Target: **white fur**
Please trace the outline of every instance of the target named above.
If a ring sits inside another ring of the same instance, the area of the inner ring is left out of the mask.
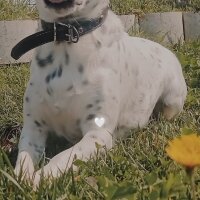
[[[53,42],[39,47],[37,49],[31,65],[31,77],[25,94],[24,103],[24,124],[19,145],[19,153],[15,170],[18,175],[20,168],[23,162],[23,171],[26,172],[26,176],[31,178],[34,172],[34,166],[38,161],[45,148],[45,144],[48,132],[53,131],[58,135],[63,136],[69,141],[74,144],[74,146],[60,153],[51,159],[49,163],[44,167],[44,176],[51,174],[55,177],[59,176],[61,172],[67,170],[72,164],[74,157],[84,160],[89,159],[91,155],[95,155],[96,149],[96,143],[104,146],[108,149],[112,148],[114,139],[122,136],[121,133],[116,131],[116,127],[135,128],[146,126],[157,102],[160,101],[164,104],[164,115],[169,119],[180,112],[182,110],[187,91],[180,64],[174,54],[157,43],[148,40],[135,37],[130,37],[124,31],[120,21],[112,11],[109,11],[105,21],[101,27],[90,33],[81,37],[77,44],[69,44],[65,42],[57,44]],[[86,17],[84,18],[98,17],[102,9],[108,5],[108,0],[92,0],[86,5],[86,0],[75,0],[75,3],[82,3],[82,5],[75,5],[69,9],[64,9],[58,12],[45,6],[43,0],[38,0],[37,3],[41,19],[51,22],[55,21],[58,17],[62,17],[73,13],[74,18]],[[38,66],[38,60],[45,60],[51,53],[53,56],[53,62],[44,67]],[[62,76],[53,78],[48,84],[45,80],[49,74],[57,73],[60,65],[62,68]],[[40,170],[35,173],[34,183],[37,185],[40,179]],[[98,6],[90,10],[95,4]]]

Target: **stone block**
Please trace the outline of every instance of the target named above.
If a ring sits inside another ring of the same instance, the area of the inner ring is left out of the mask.
[[[182,42],[184,39],[184,33],[183,26],[182,13],[180,12],[167,12],[165,13],[158,13],[146,14],[143,18],[139,20],[140,30],[141,31],[151,36],[159,37],[163,38],[163,42],[173,44],[180,42]]]
[[[136,21],[136,19],[135,15],[121,15],[119,16],[122,22],[122,23],[124,26],[126,32],[131,31],[129,30],[134,30]]]
[[[185,38],[186,42],[188,40],[200,39],[200,12],[198,13],[183,13],[183,20],[184,26]]]
[[[18,20],[14,21],[0,21],[0,65],[14,63],[23,63],[30,62],[32,55],[33,51],[31,51],[27,53],[18,60],[16,62],[15,60],[11,58],[11,51],[14,46],[21,40],[26,37],[36,32],[38,26],[38,22],[33,20]]]

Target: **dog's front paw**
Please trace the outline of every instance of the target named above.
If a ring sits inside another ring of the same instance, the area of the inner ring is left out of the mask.
[[[52,183],[50,182],[53,178],[52,172],[51,170],[48,166],[47,164],[45,167],[35,172],[33,182],[34,190],[35,190],[40,186],[40,182],[48,180],[48,185],[49,185]]]
[[[17,179],[30,181],[31,182],[33,180],[34,168],[35,167],[31,166],[25,167],[20,165],[16,165],[16,166],[14,170],[14,174],[16,175]]]
[[[33,187],[35,191],[39,186],[41,178],[41,170],[37,170],[39,171],[35,172],[33,182]]]
[[[34,165],[32,160],[30,156],[27,152],[24,151],[19,153],[17,161],[14,172],[17,178],[21,180],[28,180],[28,181],[33,179],[33,175],[35,170],[34,169]]]

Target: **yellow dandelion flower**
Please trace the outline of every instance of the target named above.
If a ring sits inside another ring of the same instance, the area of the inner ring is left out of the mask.
[[[200,137],[196,134],[192,134],[190,135],[184,135],[180,137],[176,138],[169,142],[167,148],[166,146],[166,151],[170,158],[172,159],[178,163],[186,167],[186,168],[190,168],[192,169],[197,166],[200,166]]]

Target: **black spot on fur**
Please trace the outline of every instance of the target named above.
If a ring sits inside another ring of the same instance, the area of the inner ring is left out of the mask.
[[[52,73],[48,75],[47,75],[45,79],[46,83],[49,83],[51,79],[52,81],[56,76],[61,77],[62,75],[62,65],[60,65],[58,69],[53,71],[53,73]]]
[[[53,89],[50,87],[48,87],[47,90],[48,95],[51,96],[53,93]]]
[[[154,59],[154,55],[150,54],[151,58]]]
[[[68,66],[69,62],[69,56],[67,52],[66,51],[65,58],[65,62]]]
[[[77,119],[76,124],[79,128],[81,121],[80,119]]]
[[[38,145],[37,144],[33,144],[34,147],[37,148],[38,148]]]
[[[33,122],[35,123],[37,127],[41,127],[42,126],[41,123],[36,120]]]
[[[42,57],[41,59],[37,53],[36,58],[37,63],[39,66],[40,67],[44,67],[48,65],[48,64],[52,64],[53,62],[53,56],[51,52],[47,57],[42,59]]]
[[[51,75],[49,75],[51,74],[47,75],[45,79],[46,83],[49,83],[51,79]]]
[[[44,149],[43,148],[42,146],[34,145],[35,151],[40,154],[42,154]]]
[[[42,124],[45,125],[46,125],[46,121],[44,120],[42,120]]]
[[[25,100],[27,103],[30,101],[29,97],[26,97]]]
[[[88,108],[88,109],[93,107],[93,104],[89,104],[85,107],[87,108]]]
[[[68,87],[67,90],[68,91],[69,91],[73,89],[73,85],[72,85]]]
[[[32,147],[32,143],[31,142],[28,143],[30,147],[31,145]]]
[[[85,80],[81,83],[83,83],[83,85],[88,85],[89,81],[87,80]]]
[[[52,81],[55,77],[56,77],[57,71],[58,70],[54,70],[51,76]]]
[[[125,69],[128,70],[128,63],[125,64]]]
[[[92,9],[96,8],[96,7],[98,4],[98,2],[96,2],[92,7]]]
[[[57,77],[61,77],[62,75],[62,70],[63,72],[62,65],[60,65],[58,69],[57,75],[59,76]]]
[[[94,114],[90,114],[87,116],[87,120],[91,120],[94,119],[96,115]]]
[[[96,45],[97,48],[100,48],[102,46],[101,42],[97,40]]]
[[[96,100],[95,103],[97,104],[101,102],[100,100]]]
[[[101,108],[103,107],[99,106],[97,107],[97,111],[101,110]]]
[[[116,97],[114,96],[113,95],[112,100],[116,101]]]
[[[85,72],[84,71],[84,68],[82,64],[81,63],[78,67],[78,71],[81,73]]]
[[[162,66],[159,62],[158,67],[158,68],[162,68]]]
[[[119,41],[117,45],[118,45],[118,49],[120,52],[121,49]]]
[[[76,120],[76,124],[77,128],[76,126],[76,130],[79,134],[81,131],[81,126],[80,128],[81,122],[81,120],[79,119]]]
[[[35,148],[35,152],[36,152],[41,155],[41,154],[44,152],[39,149]]]

